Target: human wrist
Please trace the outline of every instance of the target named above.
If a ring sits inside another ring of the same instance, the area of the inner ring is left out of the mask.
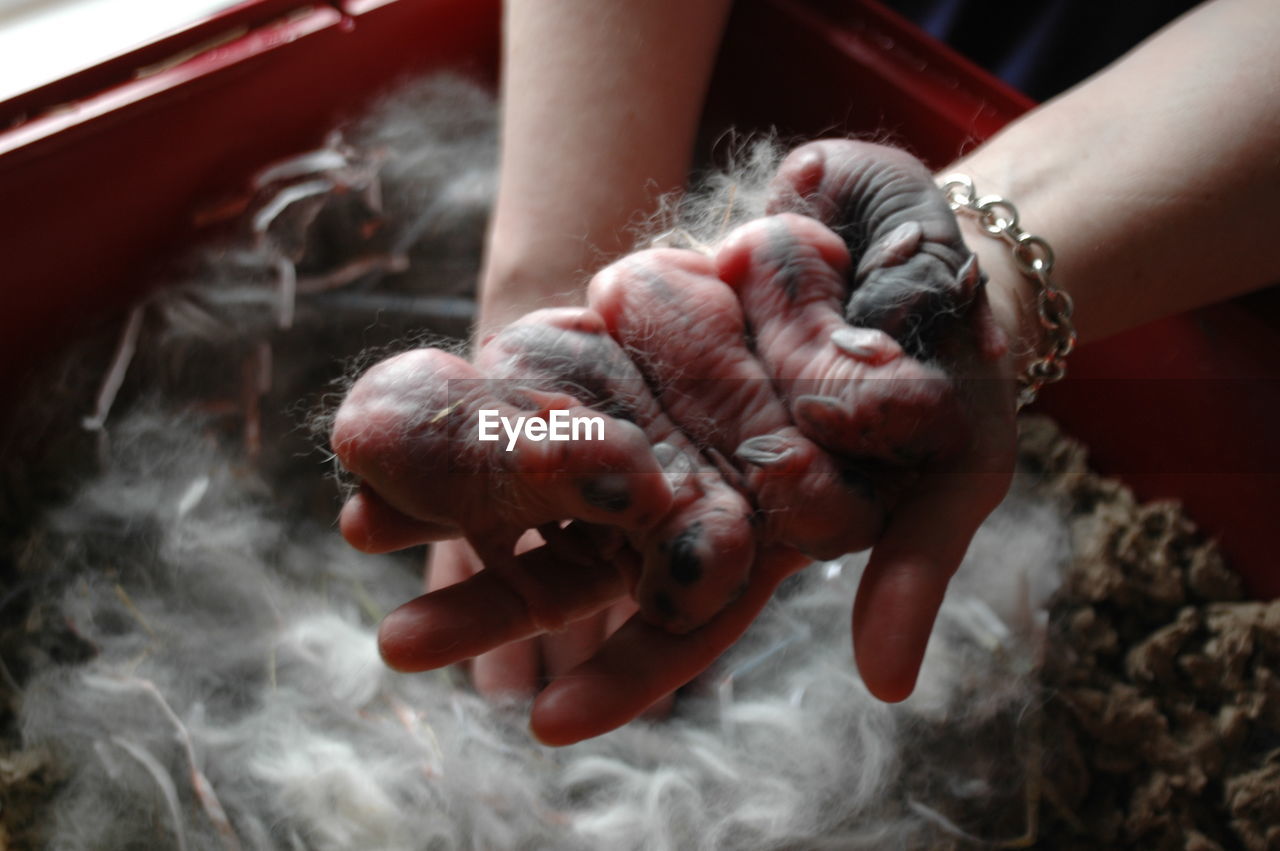
[[[996,323],[1006,336],[1013,367],[1017,374],[1022,374],[1035,359],[1043,343],[1043,333],[1035,314],[1035,294],[1032,282],[1019,272],[1006,248],[986,234],[976,221],[967,216],[958,216],[958,222],[964,242],[978,259],[979,267],[986,279],[986,291]]]
[[[1067,359],[1078,341],[1073,321],[1074,305],[1070,295],[1054,282],[1055,253],[1047,240],[1022,228],[1018,207],[1000,195],[980,193],[972,177],[962,172],[950,172],[938,180],[963,233],[967,231],[967,242],[978,254],[979,267],[987,266],[989,296],[996,321],[1005,332],[1019,380],[1019,408],[1034,401],[1041,388],[1064,378]],[[1001,251],[994,251],[991,245],[1002,242]]]
[[[517,270],[498,272],[487,268],[481,277],[477,298],[477,315],[474,339],[481,340],[529,312],[544,308],[581,304],[583,289],[579,282],[580,273],[563,280],[546,275]]]
[[[487,240],[485,256],[477,287],[477,319],[474,339],[478,341],[529,312],[543,308],[581,304],[585,290],[586,270],[590,250],[583,242],[538,235],[528,224],[528,217],[518,217],[517,226],[506,223],[501,216],[495,218]]]

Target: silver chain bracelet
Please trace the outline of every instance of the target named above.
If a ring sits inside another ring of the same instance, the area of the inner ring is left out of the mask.
[[[966,213],[974,216],[989,235],[1009,244],[1017,269],[1036,284],[1036,300],[1040,323],[1047,332],[1048,350],[1029,366],[1019,378],[1018,408],[1031,404],[1045,385],[1061,380],[1066,374],[1065,358],[1076,348],[1077,336],[1072,322],[1073,302],[1069,295],[1052,284],[1050,277],[1054,262],[1054,253],[1046,240],[1021,230],[1017,208],[1011,203],[998,195],[978,196],[972,178],[955,172],[942,178],[941,189],[954,213]]]

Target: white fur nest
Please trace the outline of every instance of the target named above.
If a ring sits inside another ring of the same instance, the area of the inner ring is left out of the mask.
[[[523,848],[666,848],[881,847],[918,844],[939,827],[935,793],[989,807],[984,763],[1022,759],[1012,750],[941,755],[926,773],[913,749],[923,738],[1004,723],[1036,700],[1033,669],[1039,605],[1054,586],[1067,534],[1055,509],[1020,489],[983,527],[947,599],[916,695],[896,707],[868,695],[853,670],[847,614],[862,560],[816,565],[805,573],[663,723],[641,723],[561,751],[538,746],[525,731],[525,706],[490,706],[446,674],[397,675],[379,663],[371,612],[416,593],[414,579],[392,560],[355,554],[333,531],[283,517],[264,484],[221,452],[195,422],[151,412],[116,425],[113,464],[69,505],[52,515],[25,568],[40,575],[75,632],[98,651],[87,664],[46,669],[30,683],[22,703],[27,744],[48,746],[72,777],[56,803],[56,847],[404,849]]]

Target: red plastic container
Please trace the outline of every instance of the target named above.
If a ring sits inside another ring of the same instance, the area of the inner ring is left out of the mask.
[[[10,384],[88,322],[113,316],[156,278],[162,261],[208,231],[210,215],[264,163],[319,144],[326,129],[406,73],[453,66],[493,81],[497,73],[499,0],[349,0],[307,5],[285,0],[252,0],[128,55],[0,105],[0,255],[0,351]],[[1153,324],[1082,349],[1072,358],[1070,379],[1046,393],[1040,406],[1088,444],[1098,469],[1123,477],[1144,497],[1180,498],[1204,529],[1217,536],[1258,597],[1280,596],[1280,567],[1272,553],[1272,515],[1280,506],[1280,449],[1272,437],[1280,416],[1280,300],[1274,290]],[[737,6],[712,89],[707,119],[711,126],[776,127],[793,136],[853,133],[891,139],[941,167],[963,146],[985,138],[1033,104],[870,0],[742,0]]]

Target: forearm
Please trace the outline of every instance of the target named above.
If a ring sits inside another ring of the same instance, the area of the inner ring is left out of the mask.
[[[729,0],[608,0],[508,0],[505,22],[501,179],[481,284],[481,325],[492,329],[535,307],[579,302],[586,274],[608,259],[628,250],[627,225],[651,210],[659,193],[682,185]]]
[[[980,194],[1000,194],[1017,204],[1024,228],[1046,238],[1056,251],[1055,282],[1075,298],[1077,327],[1083,340],[1099,338],[1137,324],[1280,281],[1280,101],[1276,94],[1280,79],[1280,20],[1268,0],[1219,0],[1197,8],[1113,66],[1026,116],[948,169],[971,174]],[[967,239],[992,277],[996,300],[1022,299],[1024,317],[1028,290],[1012,266],[1007,247],[982,235],[973,220],[963,222]],[[1024,337],[1035,333],[1024,320]]]

